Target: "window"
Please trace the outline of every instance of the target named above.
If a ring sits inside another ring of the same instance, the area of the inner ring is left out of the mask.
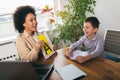
[[[49,5],[49,7],[54,8],[54,1],[52,0],[6,0],[8,1],[4,0],[0,0],[1,5],[0,6],[0,40],[7,37],[15,36],[17,33],[18,32],[15,32],[12,19],[12,15],[15,9],[19,6],[26,5],[30,5],[34,7],[35,7],[36,11],[37,18],[38,24],[38,30],[48,30],[49,28],[49,27],[46,23],[48,19],[48,14],[40,14],[41,10],[46,6],[44,5]]]

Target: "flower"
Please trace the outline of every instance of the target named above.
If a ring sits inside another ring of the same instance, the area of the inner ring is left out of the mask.
[[[49,8],[48,4],[47,6],[46,4],[44,9],[42,9],[41,14],[49,13],[48,14],[48,22],[51,24],[55,23],[54,16],[53,8]]]
[[[45,7],[41,12],[41,14],[43,14],[47,12],[49,12],[54,9],[50,8],[49,7],[47,4]]]

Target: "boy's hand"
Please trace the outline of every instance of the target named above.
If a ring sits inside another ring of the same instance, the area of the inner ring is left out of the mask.
[[[83,63],[91,59],[93,57],[91,56],[93,55],[89,54],[86,56],[77,56],[75,60],[80,63]]]
[[[73,51],[71,50],[73,49],[69,48],[65,51],[65,56],[68,57],[72,56]]]
[[[85,58],[86,57],[81,56],[77,56],[75,60],[80,63],[82,63],[86,61]]]

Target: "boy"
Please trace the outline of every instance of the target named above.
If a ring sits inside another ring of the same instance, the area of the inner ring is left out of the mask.
[[[102,38],[101,37],[97,32],[99,27],[99,23],[100,24],[97,18],[95,17],[89,17],[85,20],[83,29],[84,35],[83,37],[82,37],[76,42],[70,45],[69,49],[65,54],[66,56],[70,58],[71,57],[73,56],[73,53],[75,49],[76,48],[82,45],[86,46],[85,47],[85,52],[87,52],[87,55],[84,56],[80,55],[75,57],[77,58],[73,59],[80,63],[86,62],[87,61],[93,58],[95,58],[101,55],[102,55],[102,53],[104,49],[104,39]]]

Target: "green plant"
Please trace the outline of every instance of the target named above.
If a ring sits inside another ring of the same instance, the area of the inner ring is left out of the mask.
[[[67,41],[74,42],[78,40],[82,35],[83,37],[83,30],[82,32],[83,24],[83,23],[86,18],[86,13],[89,13],[94,14],[94,9],[93,7],[95,6],[96,2],[95,0],[68,0],[69,3],[63,7],[66,9],[63,11],[58,11],[56,12],[57,16],[61,18],[62,22],[62,24],[58,23],[56,25],[56,29],[53,31],[59,33],[59,35],[53,38],[53,43],[57,45],[59,42],[59,41],[63,40],[65,44],[66,42]]]

